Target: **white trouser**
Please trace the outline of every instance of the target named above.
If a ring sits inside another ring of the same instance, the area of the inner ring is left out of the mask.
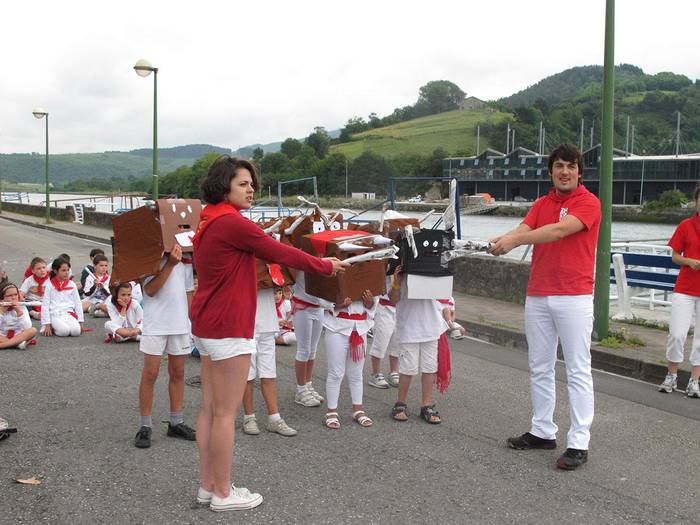
[[[390,356],[397,357],[399,352],[395,341],[394,334],[396,323],[396,317],[395,308],[379,304],[377,307],[374,321],[372,345],[369,351],[369,355],[380,359],[384,358],[388,348]]]
[[[317,348],[323,327],[324,309],[320,308],[308,308],[296,311],[293,315],[293,323],[297,339],[297,345],[296,360],[303,362],[315,359]]]
[[[527,336],[533,411],[531,434],[546,439],[555,439],[558,428],[553,419],[556,398],[555,369],[558,341],[560,339],[566,366],[570,411],[571,426],[567,436],[567,448],[587,450],[594,413],[594,394],[591,367],[590,347],[593,318],[593,299],[591,295],[572,296],[528,296],[525,305],[526,336]]]
[[[81,327],[78,320],[66,313],[65,314],[53,315],[51,317],[51,323],[53,334],[60,337],[71,336],[79,336],[81,333]]]
[[[684,356],[684,347],[690,326],[693,319],[693,313],[695,316],[695,327],[690,358],[690,362],[692,366],[700,366],[700,336],[698,322],[700,318],[700,297],[677,293],[673,293],[672,302],[671,319],[669,325],[669,334],[667,340],[667,344],[666,357],[668,361],[675,363],[682,363]]]
[[[365,359],[356,362],[352,360],[349,337],[339,333],[326,330],[325,335],[325,346],[327,358],[326,402],[329,409],[337,409],[341,383],[345,374],[347,373],[352,405],[362,405],[363,393],[363,385],[362,376]]]

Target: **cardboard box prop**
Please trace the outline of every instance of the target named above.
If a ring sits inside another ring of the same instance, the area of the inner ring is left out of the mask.
[[[406,295],[408,299],[447,299],[452,296],[453,282],[453,276],[447,276],[439,277],[410,274],[406,274]]]
[[[344,273],[331,277],[314,274],[306,274],[306,292],[312,295],[334,303],[342,303],[348,296],[352,301],[361,300],[364,290],[369,290],[374,297],[386,293],[386,260],[374,260],[351,265]],[[374,236],[361,231],[339,230],[314,234],[307,234],[302,239],[302,249],[308,253],[318,256],[327,257],[336,257],[342,260],[362,253],[366,253],[371,250],[361,249],[350,251],[340,250],[339,246],[345,243],[376,249],[372,241]]]
[[[389,236],[394,233],[399,232],[403,232],[407,225],[411,225],[414,230],[420,229],[420,224],[418,218],[405,218],[403,219],[397,218],[393,219],[385,219],[383,227],[383,234]]]
[[[437,277],[452,275],[447,265],[442,265],[441,260],[442,254],[453,247],[454,233],[449,231],[430,229],[423,229],[418,231],[414,231],[413,235],[417,251],[417,257],[414,257],[413,251],[408,242],[408,238],[404,235],[401,239],[399,257],[401,261],[403,273]]]
[[[257,283],[258,289],[265,289],[294,284],[294,279],[289,270],[284,266],[267,262],[261,259],[256,259],[256,265]],[[257,222],[262,229],[268,228],[278,222],[278,218],[273,220]]]
[[[113,250],[114,260],[112,282],[126,282],[136,280],[159,273],[163,255],[171,251],[176,243],[182,245],[182,252],[193,252],[192,244],[183,240],[180,244],[176,239],[176,235],[184,233],[193,233],[198,223],[202,207],[199,200],[191,199],[158,199],[154,207],[146,206],[112,217],[114,234],[113,241]]]

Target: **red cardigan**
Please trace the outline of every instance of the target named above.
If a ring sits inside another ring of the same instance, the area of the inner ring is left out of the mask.
[[[256,257],[273,263],[277,263],[307,272],[331,275],[333,263],[309,255],[298,249],[281,244],[267,235],[253,222],[239,214],[222,216],[213,221],[202,235],[194,255],[194,262],[198,279],[198,286],[193,298],[190,311],[193,335],[203,338],[253,338],[257,301]]]

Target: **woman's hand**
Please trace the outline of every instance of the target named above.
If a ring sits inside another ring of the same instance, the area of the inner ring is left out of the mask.
[[[335,276],[337,274],[342,274],[349,265],[350,267],[349,263],[342,261],[335,257],[327,257],[322,260],[327,260],[331,262],[333,266],[333,270],[331,275]]]
[[[362,299],[365,307],[366,309],[370,309],[373,307],[374,303],[374,298],[370,290],[365,290],[362,295]]]
[[[688,265],[691,269],[696,270],[700,270],[700,260],[693,259],[689,259],[688,261]]]

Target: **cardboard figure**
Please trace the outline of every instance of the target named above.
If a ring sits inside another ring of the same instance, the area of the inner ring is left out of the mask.
[[[408,226],[401,237],[399,256],[403,272],[406,276],[406,290],[408,299],[444,299],[452,296],[453,278],[452,273],[444,260],[443,255],[454,247],[454,233],[450,231],[430,229],[422,229],[415,232],[412,227]]]
[[[154,206],[144,206],[116,216],[112,218],[114,234],[112,241],[114,259],[112,283],[134,281],[159,273],[162,257],[171,251],[176,243],[181,245],[183,252],[193,252],[191,240],[198,222],[202,208],[201,202],[196,199],[158,199]]]
[[[269,263],[261,259],[256,259],[256,263],[257,283],[258,289],[264,289],[284,286],[294,284],[294,279],[289,268],[281,265]],[[273,229],[277,229],[276,233],[271,231],[268,233],[275,234],[284,226],[284,221],[280,222],[277,218],[272,220],[258,222],[259,226],[264,230]]]

